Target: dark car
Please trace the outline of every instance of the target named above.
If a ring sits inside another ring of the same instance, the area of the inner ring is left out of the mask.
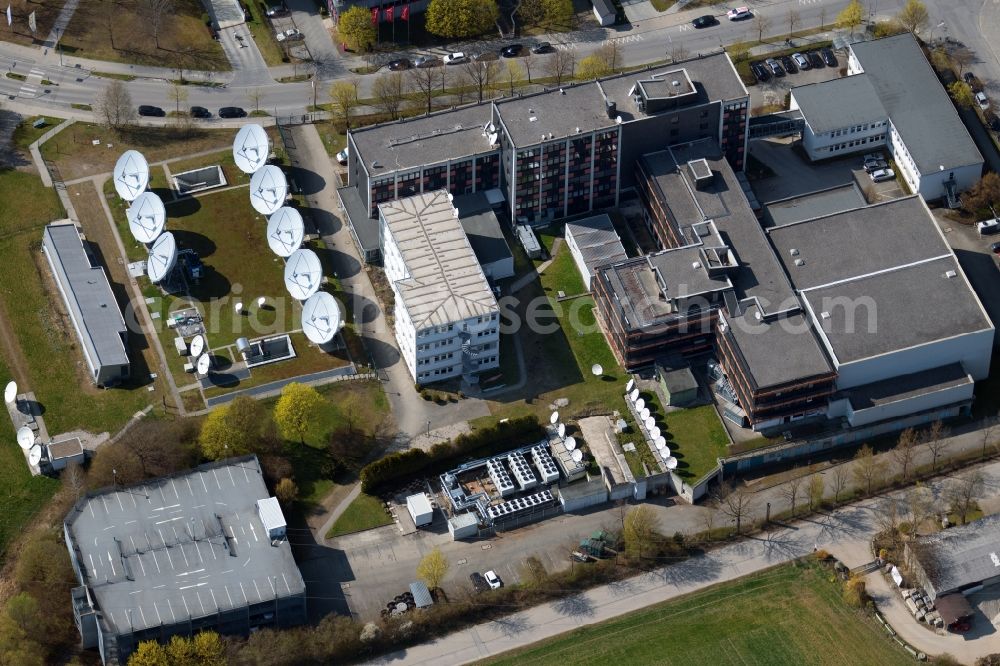
[[[763,63],[758,61],[759,62],[752,62],[750,66],[752,72],[757,80],[761,82],[765,82],[770,80],[771,74],[767,67]]]
[[[220,118],[241,118],[247,116],[247,112],[243,109],[239,107],[221,107],[218,113]]]
[[[217,32],[210,23],[206,23],[206,27],[209,32],[212,39],[217,41],[219,40],[219,36]]]
[[[787,55],[780,57],[780,61],[786,71],[790,74],[796,73],[798,69],[795,62],[791,56]]]
[[[271,18],[287,16],[290,13],[286,5],[283,2],[281,3],[269,6],[266,10],[266,16]]]
[[[505,58],[512,58],[517,57],[523,52],[524,48],[523,44],[512,44],[501,48],[500,55]]]
[[[406,58],[401,58],[388,62],[388,69],[393,71],[406,70],[411,68],[412,64],[410,60]]]
[[[481,593],[489,590],[490,586],[483,575],[479,572],[470,573],[470,579],[476,593]]]
[[[838,61],[832,49],[828,48],[823,48],[821,51],[823,61],[827,66],[831,67],[835,67],[838,65]]]
[[[149,117],[163,117],[166,115],[163,109],[159,107],[148,105],[140,105],[138,108],[138,115]]]
[[[825,66],[824,59],[818,51],[810,51],[805,54],[809,60],[810,63],[813,68],[822,68]]]
[[[963,78],[966,83],[971,85],[975,80],[976,78],[973,72],[969,71],[963,74]]]
[[[195,118],[210,118],[212,114],[207,108],[200,106],[192,106],[190,109],[190,115]]]
[[[549,42],[545,41],[537,44],[532,47],[531,51],[536,54],[540,54],[547,53],[551,51],[553,47]]]
[[[864,163],[864,170],[870,174],[881,169],[885,169],[888,168],[888,164],[886,161],[879,159],[875,160],[869,160]]]
[[[992,252],[996,254],[1000,254],[1000,242],[994,242],[996,243],[992,243],[990,247]]]
[[[716,17],[712,15],[704,15],[693,19],[692,24],[696,29],[699,29],[713,26],[719,23]]]
[[[989,111],[985,113],[985,118],[988,126],[994,131],[1000,131],[1000,118],[993,111]]]
[[[423,56],[417,58],[414,62],[415,67],[420,68],[426,68],[439,66],[443,63],[440,58],[433,56]]]
[[[776,60],[772,58],[768,58],[765,62],[766,67],[771,71],[771,73],[777,77],[781,77],[785,76],[785,72],[780,63]]]

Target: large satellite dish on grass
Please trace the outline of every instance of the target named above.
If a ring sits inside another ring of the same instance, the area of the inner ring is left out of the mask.
[[[304,225],[302,217],[296,209],[289,207],[280,207],[268,220],[266,235],[269,247],[275,254],[281,257],[288,257],[301,246],[304,236]]]
[[[286,287],[292,297],[301,301],[305,301],[318,291],[322,278],[322,268],[319,258],[311,249],[299,249],[289,256],[285,266],[284,277]]]
[[[307,299],[303,305],[301,318],[302,328],[308,339],[317,344],[325,344],[331,341],[341,326],[341,312],[340,307],[335,298],[327,292],[318,292]]]
[[[264,215],[271,215],[281,208],[286,198],[288,189],[286,178],[280,168],[272,165],[267,165],[255,172],[251,178],[250,189],[250,196],[251,204],[255,210]]]
[[[249,174],[253,174],[265,165],[270,151],[269,138],[264,128],[256,124],[249,124],[244,126],[238,131],[233,146],[233,154],[235,163],[240,170]]]
[[[4,397],[5,403],[9,404],[13,404],[15,401],[17,393],[17,385],[15,381],[9,381],[6,386],[4,393]]]
[[[138,242],[145,244],[152,243],[163,232],[166,221],[166,211],[163,203],[157,195],[148,191],[139,195],[128,209],[127,214],[130,231]]]
[[[208,374],[211,367],[211,359],[209,353],[204,353],[196,360],[196,370],[199,376],[205,376]]]
[[[197,334],[192,340],[189,351],[190,356],[195,359],[199,358],[205,349],[205,339],[201,334]]]
[[[40,446],[36,444],[31,447],[29,451],[29,465],[33,466],[37,466],[40,462],[42,455],[42,451]]]
[[[177,248],[173,233],[167,232],[159,236],[150,248],[147,263],[147,275],[154,284],[160,282],[169,274],[176,264],[177,258]]]
[[[120,197],[126,201],[132,202],[147,188],[149,181],[149,169],[146,160],[142,154],[134,150],[127,150],[118,160],[113,171],[113,179],[116,190]]]

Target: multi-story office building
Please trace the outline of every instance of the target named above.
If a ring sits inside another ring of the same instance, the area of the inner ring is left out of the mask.
[[[478,373],[499,367],[499,307],[452,204],[452,195],[443,189],[380,204],[381,249],[386,277],[393,289],[395,333],[402,357],[416,383],[423,384],[461,376],[471,381]]]

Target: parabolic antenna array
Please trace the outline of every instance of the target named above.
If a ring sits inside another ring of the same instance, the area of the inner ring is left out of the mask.
[[[146,160],[142,154],[134,150],[127,150],[118,160],[113,171],[113,179],[116,190],[120,197],[126,201],[131,202],[138,198],[140,194],[146,190],[149,180],[149,169]]]
[[[145,244],[152,243],[164,230],[166,219],[166,211],[163,203],[156,194],[147,191],[138,196],[127,210],[127,215],[130,231],[138,242]]]
[[[235,163],[244,173],[253,174],[266,164],[269,153],[269,138],[265,130],[258,124],[249,124],[242,127],[237,133],[233,146],[233,154]]]
[[[281,257],[288,257],[301,246],[304,235],[304,226],[302,218],[298,211],[290,207],[281,207],[269,218],[266,235],[269,247],[275,254]]]
[[[309,340],[317,344],[325,344],[331,341],[341,326],[341,313],[339,305],[332,295],[326,292],[317,292],[303,304],[301,320],[303,330]]]
[[[29,427],[23,427],[18,429],[16,436],[19,447],[26,451],[30,449],[35,444],[35,436]]]
[[[286,287],[290,295],[297,300],[305,301],[318,291],[322,278],[322,268],[319,258],[311,249],[299,249],[290,255],[285,265],[284,278]]]
[[[267,165],[255,172],[251,178],[250,189],[250,196],[251,204],[255,210],[264,215],[270,215],[276,212],[283,204],[287,195],[287,182],[283,172],[277,166]]]
[[[31,447],[29,451],[29,465],[34,467],[39,465],[42,455],[42,451],[40,446],[36,444]]]
[[[173,233],[167,232],[160,235],[150,248],[147,263],[147,275],[153,284],[161,282],[169,274],[176,264],[178,252]]]
[[[14,403],[16,398],[17,392],[17,385],[15,381],[11,381],[7,383],[4,392],[4,397],[5,403],[10,404]]]

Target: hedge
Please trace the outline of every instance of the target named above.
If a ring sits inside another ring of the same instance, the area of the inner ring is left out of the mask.
[[[440,473],[467,460],[489,456],[544,438],[544,430],[534,415],[501,422],[491,427],[479,429],[470,433],[460,435],[449,441],[436,444],[427,452],[420,449],[411,449],[386,456],[365,466],[360,473],[363,492],[373,494],[392,484],[396,484],[417,476]]]

